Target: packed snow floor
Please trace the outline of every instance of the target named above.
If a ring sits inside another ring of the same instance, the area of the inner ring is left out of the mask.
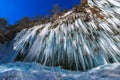
[[[35,63],[15,62],[16,63],[12,63],[4,64],[0,65],[0,80],[120,80],[120,64],[118,63],[110,64],[98,67],[86,72],[72,71],[68,70],[64,70],[59,67],[49,67],[43,66],[39,64]]]

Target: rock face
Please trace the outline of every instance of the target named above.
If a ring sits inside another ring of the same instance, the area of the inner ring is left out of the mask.
[[[4,44],[6,42],[11,41],[5,37],[6,36],[1,33],[0,34],[0,44]]]
[[[0,65],[0,80],[119,80],[120,78],[120,64],[116,63],[102,66],[99,67],[86,72],[77,72],[79,71],[75,72],[75,71],[64,70],[59,67],[48,67],[42,66],[38,64],[34,63],[24,63],[18,62],[16,63],[12,63]]]
[[[0,49],[0,54],[4,53],[8,55],[4,58],[0,61],[1,64],[2,61],[6,62],[10,62],[18,60],[25,61],[33,61],[38,62],[44,65],[51,66],[60,66],[65,69],[69,69],[86,71],[87,70],[93,68],[97,66],[106,64],[110,63],[119,62],[120,60],[120,1],[118,0],[85,0],[88,2],[83,2],[82,5],[84,4],[85,5],[80,7],[81,10],[76,12],[75,9],[68,12],[64,15],[59,17],[56,21],[45,24],[39,25],[29,29],[23,29],[8,46],[8,50],[7,51],[7,47],[3,48],[1,53]]]

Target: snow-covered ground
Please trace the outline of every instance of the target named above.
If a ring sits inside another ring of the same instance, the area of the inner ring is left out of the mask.
[[[120,64],[118,63],[110,64],[98,67],[87,72],[72,71],[68,70],[64,70],[59,67],[49,67],[43,66],[39,64],[35,63],[15,62],[16,63],[12,63],[4,64],[0,65],[0,80],[114,80],[112,79],[117,80],[119,80],[120,78]]]

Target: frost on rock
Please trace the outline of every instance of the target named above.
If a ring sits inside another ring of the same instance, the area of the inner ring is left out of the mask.
[[[119,62],[120,60],[120,1],[118,0],[87,0],[88,3],[82,7],[80,12],[74,12],[71,11],[67,13],[63,16],[57,19],[55,22],[46,24],[39,25],[29,29],[23,29],[15,38],[11,44],[7,44],[9,45],[4,47],[0,51],[0,55],[4,53],[7,58],[0,59],[0,63],[5,62],[11,62],[16,60],[37,62],[48,66],[60,66],[65,69],[83,70],[84,71],[100,65],[102,65],[110,63]]]

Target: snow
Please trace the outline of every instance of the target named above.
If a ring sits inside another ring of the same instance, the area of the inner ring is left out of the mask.
[[[61,69],[60,67],[49,67],[43,66],[39,64],[35,63],[31,63],[25,62],[27,63],[19,62],[14,62],[16,63],[12,63],[4,64],[0,65],[0,80],[114,80],[112,79],[117,80],[119,80],[120,78],[120,64],[117,63],[105,65],[95,68],[86,72],[73,71]]]
[[[43,66],[39,64],[35,63],[27,63],[18,62],[14,63],[4,64],[0,65],[0,80],[6,79],[9,80],[59,80],[66,79],[64,80],[69,79],[74,79],[79,77],[80,73],[81,72],[79,72],[64,70],[59,67],[49,67]]]
[[[62,16],[60,16],[60,18],[64,18],[72,13],[72,11],[69,11]]]

